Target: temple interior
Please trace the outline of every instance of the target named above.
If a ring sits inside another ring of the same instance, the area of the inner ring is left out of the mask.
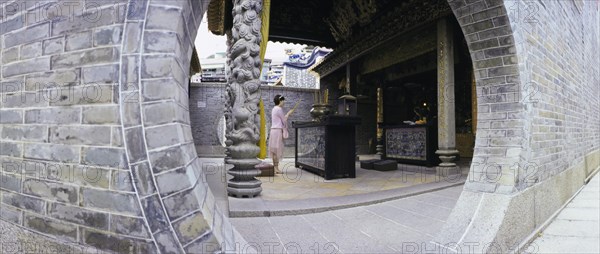
[[[318,91],[313,89],[318,99],[299,109],[311,112],[312,119],[291,122],[290,129],[293,137],[291,141],[292,158],[287,158],[286,178],[298,177],[298,172],[313,173],[321,181],[308,181],[302,186],[296,182],[296,191],[288,190],[287,198],[345,195],[391,189],[426,183],[430,181],[415,178],[407,184],[406,173],[421,172],[426,178],[461,173],[468,170],[473,152],[476,129],[474,125],[477,107],[473,65],[463,33],[447,2],[436,0],[321,1],[317,0],[299,1],[283,0],[271,2],[268,41],[302,44],[333,49],[324,58],[307,69],[320,80]],[[276,191],[288,189],[284,184],[290,179],[274,179],[263,172],[260,178],[265,190],[262,195],[269,199],[286,198],[270,195]],[[209,11],[209,29],[218,34],[228,30],[227,20]],[[299,194],[299,189],[321,189],[319,194]]]

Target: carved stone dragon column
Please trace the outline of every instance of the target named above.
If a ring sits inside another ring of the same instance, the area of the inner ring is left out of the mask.
[[[234,166],[228,173],[234,177],[228,181],[228,194],[236,197],[256,197],[262,190],[261,181],[254,178],[262,172],[254,167],[261,162],[257,158],[260,151],[258,144],[260,119],[259,113],[260,83],[259,79],[260,73],[260,64],[261,22],[262,0],[233,0],[234,4],[232,9],[233,25],[228,37],[228,57],[229,75],[226,90],[226,106],[225,106],[227,149],[225,162]]]

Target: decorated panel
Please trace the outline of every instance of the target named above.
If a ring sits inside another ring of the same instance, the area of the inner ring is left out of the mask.
[[[417,160],[421,160],[425,161],[427,158],[427,131],[426,127],[415,127],[413,128],[392,128],[386,129],[385,135],[386,151],[386,157],[396,159]]]
[[[312,127],[298,128],[298,145],[297,143],[298,162],[306,165],[325,170],[325,126],[318,126]]]

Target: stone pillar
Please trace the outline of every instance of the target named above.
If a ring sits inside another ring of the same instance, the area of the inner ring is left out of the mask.
[[[228,173],[234,177],[228,183],[228,194],[236,197],[256,197],[262,190],[261,181],[255,178],[262,172],[254,167],[261,162],[257,158],[260,151],[258,144],[259,136],[260,117],[258,113],[259,109],[260,89],[260,64],[261,22],[262,0],[234,0],[234,5],[232,10],[233,24],[231,31],[228,35],[228,64],[230,69],[226,91],[226,107],[225,112],[226,122],[227,154],[226,163],[234,166]]]
[[[438,64],[437,68],[438,72],[438,149],[436,152],[439,156],[442,162],[437,169],[438,173],[442,175],[447,175],[449,171],[457,167],[453,161],[458,153],[455,147],[455,106],[454,83],[454,45],[452,25],[445,19],[440,19],[437,24],[437,56]]]

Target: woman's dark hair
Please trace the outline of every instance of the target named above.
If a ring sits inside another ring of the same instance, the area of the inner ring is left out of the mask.
[[[274,98],[274,101],[275,105],[279,105],[280,102],[285,100],[285,98],[284,97],[280,95],[276,95]]]

